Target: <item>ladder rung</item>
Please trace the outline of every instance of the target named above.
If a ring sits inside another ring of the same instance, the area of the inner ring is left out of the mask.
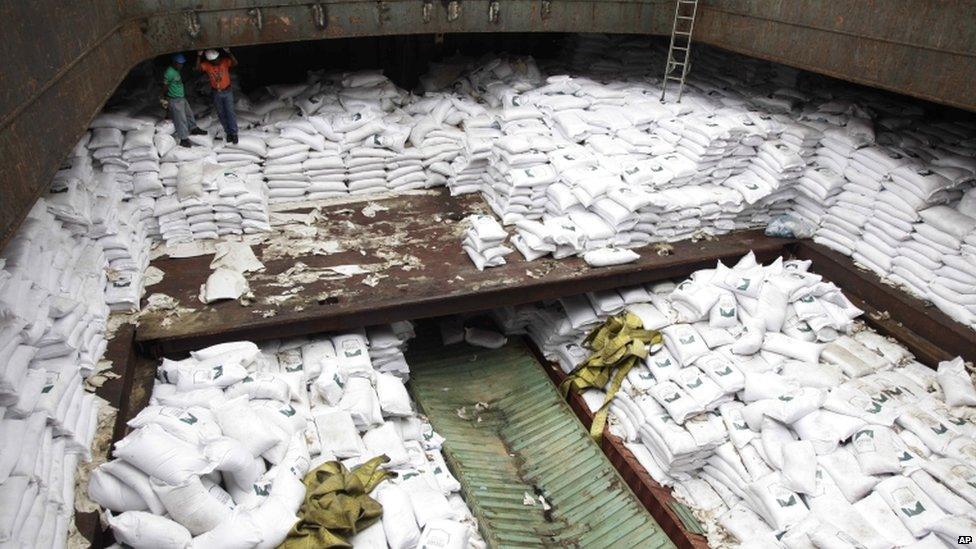
[[[677,30],[673,32],[675,35],[686,36],[691,36],[691,33],[689,32],[677,31]]]
[[[688,51],[688,47],[673,46],[672,49],[675,50]]]
[[[684,20],[694,20],[694,17],[692,16],[685,16],[679,15],[678,14],[677,19]]]
[[[683,80],[682,78],[670,75],[667,75],[666,78],[667,79],[683,82]]]

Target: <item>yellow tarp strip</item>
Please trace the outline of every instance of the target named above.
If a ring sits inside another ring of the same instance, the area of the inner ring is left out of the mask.
[[[611,317],[601,326],[591,331],[584,340],[583,345],[592,351],[590,357],[574,369],[560,386],[560,393],[566,398],[571,388],[579,392],[589,388],[606,389],[606,397],[600,408],[596,412],[589,432],[596,442],[601,441],[607,418],[608,409],[624,378],[637,360],[647,357],[652,350],[660,346],[663,340],[659,332],[644,329],[639,317],[629,312],[625,312],[619,315]]]
[[[390,459],[382,455],[370,460],[349,471],[338,461],[328,461],[306,475],[304,482],[306,489],[305,500],[299,512],[300,518],[278,549],[352,548],[347,539],[376,522],[382,516],[382,506],[368,495],[382,481],[395,475],[379,468]]]

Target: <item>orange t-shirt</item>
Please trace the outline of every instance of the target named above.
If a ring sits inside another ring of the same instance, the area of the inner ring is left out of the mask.
[[[212,89],[223,90],[229,87],[231,83],[229,70],[232,63],[230,58],[224,57],[214,63],[207,61],[201,61],[201,68],[208,75]]]

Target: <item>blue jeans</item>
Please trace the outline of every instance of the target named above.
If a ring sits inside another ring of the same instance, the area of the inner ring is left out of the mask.
[[[228,89],[223,91],[213,90],[213,97],[214,103],[219,120],[227,136],[238,135],[238,129],[234,107],[234,100],[232,90]]]
[[[168,98],[170,113],[174,123],[176,136],[178,141],[189,138],[189,131],[197,128],[194,114],[186,98]]]

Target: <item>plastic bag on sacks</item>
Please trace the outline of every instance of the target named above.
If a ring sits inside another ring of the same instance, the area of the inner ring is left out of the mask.
[[[767,236],[783,238],[812,238],[816,229],[814,226],[801,218],[788,214],[783,214],[773,219],[766,227],[764,233]]]

